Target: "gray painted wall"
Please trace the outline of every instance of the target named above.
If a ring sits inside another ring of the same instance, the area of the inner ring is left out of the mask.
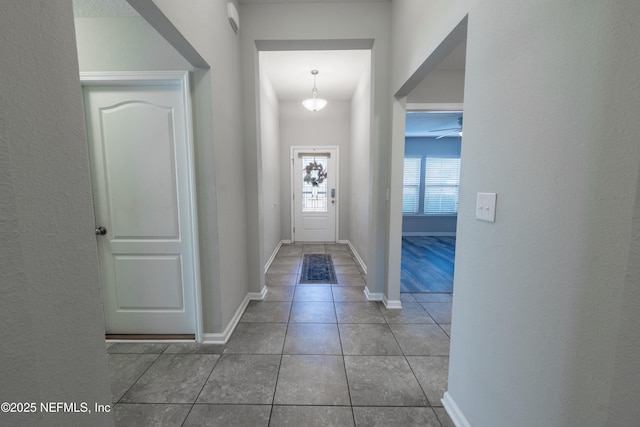
[[[349,3],[271,4],[242,4],[240,8],[242,51],[242,88],[245,123],[243,127],[247,162],[256,165],[257,137],[255,122],[257,103],[257,54],[256,40],[328,40],[373,39],[372,60],[372,86],[371,139],[369,155],[371,189],[368,204],[369,216],[368,245],[370,249],[366,262],[368,269],[368,287],[374,292],[382,292],[384,281],[385,234],[387,171],[385,158],[388,158],[390,127],[389,85],[390,77],[390,18],[391,4],[386,2],[362,3]],[[265,232],[260,227],[260,216],[264,207],[259,205],[262,196],[258,194],[257,182],[260,176],[255,167],[247,170],[247,207],[248,217],[247,232],[262,241]],[[258,249],[249,247],[249,279],[252,284],[260,283],[262,274]]]
[[[461,138],[457,137],[453,138],[450,137],[439,139],[428,137],[421,138],[415,137],[405,139],[405,156],[413,156],[420,157],[424,160],[424,156],[443,156],[460,157],[461,145]],[[436,235],[451,234],[455,235],[456,231],[457,215],[448,216],[440,215],[403,215],[402,233],[423,233],[426,235]]]
[[[288,170],[288,156],[282,156],[280,132],[280,110],[279,101],[270,81],[266,74],[261,71],[260,76],[260,143],[258,147],[261,151],[261,162],[260,166],[262,179],[257,182],[262,189],[263,199],[263,214],[259,217],[262,222],[261,226],[264,230],[263,251],[261,260],[263,268],[282,240],[289,240],[283,236],[289,231],[282,231],[281,227],[282,216],[289,217],[289,212],[282,209],[282,200],[288,200],[289,187],[282,187],[282,170]]]
[[[279,109],[280,113],[280,158],[284,160],[280,164],[285,165],[284,159],[287,159],[287,166],[281,168],[280,174],[282,193],[288,195],[282,198],[282,206],[281,227],[283,239],[291,241],[291,199],[287,196],[291,193],[291,183],[290,150],[292,146],[339,146],[339,185],[338,189],[339,217],[336,223],[339,228],[339,240],[347,240],[350,234],[350,184],[351,176],[350,172],[351,162],[350,149],[351,121],[350,117],[351,105],[349,101],[331,101],[323,110],[316,112],[308,112],[298,101],[281,101]]]
[[[370,155],[371,121],[371,113],[372,109],[371,100],[371,75],[367,74],[360,81],[351,101],[351,163],[350,167],[351,185],[350,233],[348,238],[362,260],[367,260],[370,252],[368,247],[369,235],[369,202],[372,198],[371,192],[372,188],[370,177],[371,172]]]
[[[407,103],[462,103],[464,100],[464,70],[435,70],[425,77],[421,83],[407,95]]]
[[[245,119],[255,123],[256,115],[246,118],[241,115],[240,57],[239,38],[230,27],[227,15],[227,2],[197,1],[186,8],[181,3],[170,0],[153,1],[196,50],[211,66],[211,70],[195,72],[194,96],[196,171],[203,304],[204,326],[205,333],[220,334],[225,330],[249,291],[259,291],[259,283],[250,283],[247,273],[249,246],[259,248],[261,244],[247,231],[246,174],[256,170],[257,160],[254,152],[252,159],[247,158],[242,141],[242,130]],[[210,339],[216,339],[217,335],[210,335]]]
[[[636,336],[640,315],[633,301],[638,301],[640,274],[638,263],[638,179],[640,122],[635,120],[640,92],[636,75],[640,64],[639,2],[630,0],[608,3],[572,0],[561,3],[516,3],[506,0],[434,3],[394,0],[395,89],[401,86],[468,12],[467,62],[465,88],[465,143],[463,147],[462,192],[458,225],[449,383],[449,396],[472,426],[592,426],[637,425],[639,392],[637,382],[639,344]],[[479,191],[495,191],[498,195],[497,219],[494,225],[474,219],[475,195]]]
[[[0,338],[3,347],[0,353],[0,402],[79,402],[111,404],[109,373],[105,348],[91,190],[71,2],[20,1],[3,3],[0,18],[0,86],[2,90],[0,101],[0,270]],[[32,414],[0,414],[3,425],[61,426],[76,425],[113,426],[113,414],[38,413]]]
[[[75,18],[75,24],[80,71],[122,71],[145,70],[189,70],[193,67],[153,28],[141,17],[114,17],[110,18]]]

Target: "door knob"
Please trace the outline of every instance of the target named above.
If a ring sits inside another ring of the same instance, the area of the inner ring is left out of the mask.
[[[98,235],[105,235],[107,234],[107,230],[104,226],[100,226],[95,229],[95,234]]]

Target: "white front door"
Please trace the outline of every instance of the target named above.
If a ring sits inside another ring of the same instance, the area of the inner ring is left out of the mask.
[[[95,208],[96,226],[105,230],[96,230],[100,262],[106,332],[110,334],[194,334],[196,330],[196,297],[197,275],[194,239],[195,222],[193,209],[188,105],[185,101],[184,84],[179,80],[113,83],[83,86]]]
[[[304,147],[293,147],[292,151],[293,225],[293,240],[297,242],[336,242],[336,221],[338,206],[338,147],[318,147],[314,148]]]

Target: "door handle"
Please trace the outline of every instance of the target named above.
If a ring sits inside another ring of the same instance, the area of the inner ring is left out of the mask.
[[[95,234],[98,235],[105,235],[107,234],[107,230],[104,226],[100,226],[95,229]]]
[[[335,188],[332,188],[331,191],[331,198],[335,198]]]

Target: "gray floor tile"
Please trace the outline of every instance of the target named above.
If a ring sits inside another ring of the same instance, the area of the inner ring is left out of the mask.
[[[285,323],[288,321],[291,307],[291,302],[256,301],[250,301],[240,321],[241,322],[264,322]]]
[[[456,427],[455,425],[444,408],[438,407],[440,408],[434,408],[434,412],[435,412],[440,422],[442,427]]]
[[[364,279],[361,274],[349,274],[345,275],[341,274],[337,274],[338,284],[340,286],[358,286],[362,287],[367,285]]]
[[[400,301],[403,302],[416,302],[416,300],[413,295],[414,294],[408,293],[401,293],[400,296]]]
[[[321,254],[325,253],[325,248],[324,244],[304,244],[302,250],[304,255],[305,254],[313,253],[317,254]]]
[[[221,356],[198,398],[197,403],[256,404],[272,404],[280,361],[280,355],[247,355],[230,354]]]
[[[298,301],[294,301],[291,312],[291,323],[336,323],[336,316],[333,302]]]
[[[153,363],[159,356],[158,354],[109,354],[108,359],[110,371],[112,401],[117,403],[129,389],[144,373]]]
[[[329,354],[338,355],[342,354],[342,350],[337,325],[334,323],[291,323],[288,327],[283,354]]]
[[[292,275],[299,274],[300,270],[300,264],[281,264],[275,263],[277,264],[272,264],[266,274],[271,274]]]
[[[294,294],[295,290],[295,286],[270,286],[266,295],[263,301],[292,301]]]
[[[298,279],[298,275],[270,274],[265,274],[265,283],[267,287],[284,286],[296,286]]]
[[[192,404],[129,404],[121,403],[116,405],[113,410],[115,422],[115,426],[181,426],[185,420],[191,409]]]
[[[276,258],[280,257],[293,256],[300,256],[302,253],[303,246],[301,245],[283,245],[279,250],[277,255]]]
[[[335,305],[336,312],[339,323],[386,323],[384,318],[380,310],[375,302],[336,302]]]
[[[356,423],[356,426],[385,427],[391,426],[414,427],[441,427],[438,419],[431,408],[414,408],[392,407],[354,407],[353,410]]]
[[[224,353],[237,354],[281,354],[284,342],[287,325],[283,323],[239,323],[236,328],[233,334],[227,343]]]
[[[411,294],[415,299],[415,300],[419,302],[434,303],[452,303],[452,295],[447,293],[413,293]]]
[[[448,380],[448,373],[449,357],[419,356],[407,356],[406,358],[429,401],[432,406],[442,406],[441,400],[447,388]]]
[[[271,410],[271,405],[226,405],[204,404],[195,404],[182,427],[200,427],[204,426],[217,427],[267,427],[269,423],[269,418]]]
[[[334,265],[334,267],[337,266],[353,266],[357,265],[356,261],[350,254],[346,253],[332,253],[332,261]]]
[[[451,336],[451,324],[441,324],[439,325],[450,338]]]
[[[326,244],[324,245],[326,253],[349,253],[350,255],[350,250],[349,245],[345,244],[341,244],[340,243],[336,244]]]
[[[388,324],[340,324],[339,327],[341,341],[344,355],[402,355],[402,352],[389,328]]]
[[[302,285],[296,287],[294,298],[294,301],[333,301],[333,295],[331,290],[331,286],[326,285],[322,286],[312,285]]]
[[[334,265],[334,268],[337,275],[356,275],[361,274],[360,270],[358,268],[355,264],[351,265]]]
[[[354,426],[353,416],[351,407],[345,406],[279,406],[275,405],[271,416],[270,427],[323,427],[327,426],[342,427],[349,427]]]
[[[342,356],[310,355],[283,355],[274,402],[274,404],[295,405],[349,405],[350,403],[344,364]]]
[[[193,403],[196,399],[220,355],[198,354],[162,354],[122,398],[122,402],[135,403]]]
[[[383,304],[379,304],[379,307],[385,319],[389,323],[436,323],[434,321],[419,303],[406,302],[402,304],[402,309],[387,309]]]
[[[339,286],[333,285],[332,289],[334,301],[339,302],[367,302],[368,300],[364,292],[364,286]]]
[[[278,256],[274,258],[270,266],[287,265],[293,265],[300,266],[301,264],[301,257],[298,253],[298,255],[292,256]]]
[[[164,352],[166,354],[172,353],[195,354],[222,354],[225,348],[225,345],[211,344],[189,343],[171,343]]]
[[[168,343],[126,343],[118,342],[116,343],[110,343],[106,351],[110,354],[122,353],[124,354],[128,353],[135,354],[151,353],[158,354],[162,353],[169,345]]]
[[[430,356],[449,356],[449,338],[438,325],[422,324],[390,324],[391,329],[405,355]]]
[[[353,406],[426,406],[428,402],[406,360],[403,356],[344,356],[345,365],[347,373],[351,399]]]
[[[452,303],[421,303],[424,309],[439,323],[450,324],[451,322],[451,317]]]

